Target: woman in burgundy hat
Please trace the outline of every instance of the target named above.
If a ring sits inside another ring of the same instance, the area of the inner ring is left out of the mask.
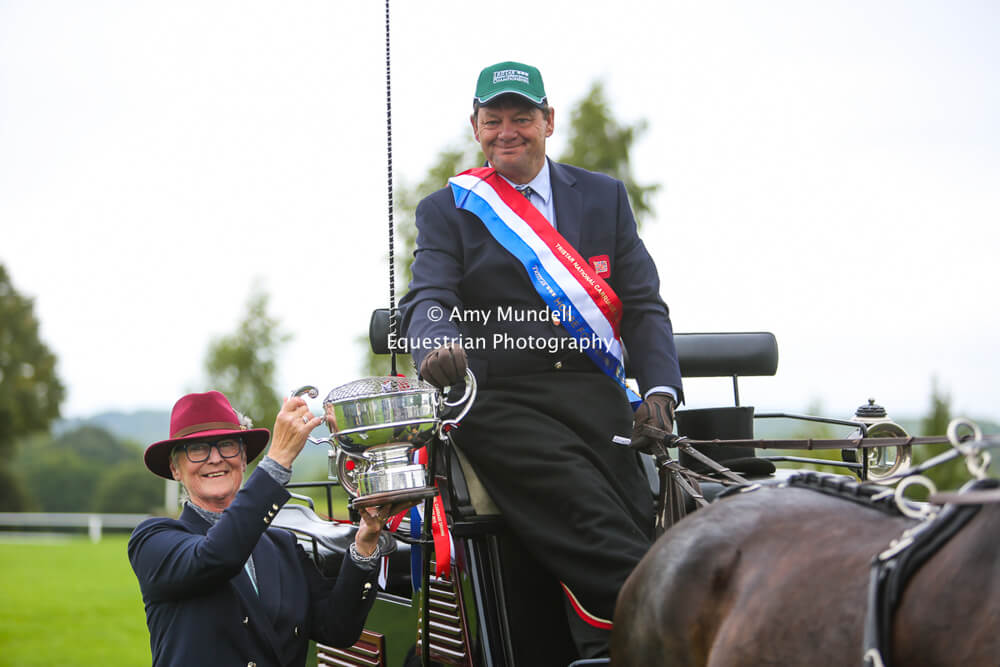
[[[247,429],[222,393],[214,391],[183,396],[173,407],[169,439],[149,445],[144,455],[145,465],[156,475],[181,482],[189,495],[179,519],[155,518],[140,523],[129,540],[128,555],[141,587],[149,628],[153,665],[248,665],[304,665],[310,638],[331,646],[349,646],[356,642],[375,597],[380,533],[385,520],[403,507],[371,508],[363,512],[359,528],[336,581],[323,577],[289,531],[269,528],[271,520],[290,496],[284,486],[291,478],[291,466],[321,418],[313,416],[302,397],[287,398],[276,420],[272,439],[267,429]],[[270,440],[268,453],[243,485],[245,467],[260,454]]]

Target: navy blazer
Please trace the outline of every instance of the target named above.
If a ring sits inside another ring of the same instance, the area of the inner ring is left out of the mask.
[[[511,312],[539,311],[547,307],[533,287],[523,265],[494,239],[481,220],[471,213],[457,208],[449,186],[422,199],[416,211],[417,241],[409,292],[400,302],[402,329],[413,347],[412,354],[418,367],[426,354],[446,340],[460,338],[467,351],[470,366],[481,385],[488,386],[490,375],[511,375],[545,371],[567,358],[566,346],[558,341],[569,336],[564,328],[545,321],[523,322],[498,320],[498,307]],[[660,283],[654,263],[639,236],[623,183],[605,175],[550,161],[550,172],[558,230],[586,261],[607,255],[610,273],[605,279],[624,304],[620,331],[630,359],[630,367],[643,392],[655,386],[668,385],[681,390],[682,384],[668,308],[659,295]],[[554,344],[541,350],[518,349],[515,340],[528,338],[552,340]],[[481,312],[493,313],[489,322],[475,321]],[[436,322],[434,306],[440,307],[443,316]]]
[[[149,627],[153,666],[273,665],[305,665],[309,639],[335,646],[349,646],[356,642],[376,595],[377,569],[364,570],[347,557],[335,582],[322,576],[289,531],[269,528],[270,521],[290,496],[286,489],[259,468],[253,473],[214,527],[187,506],[178,519],[157,518],[146,520],[135,529],[128,543],[128,555],[140,584]],[[243,566],[252,551],[259,596]]]

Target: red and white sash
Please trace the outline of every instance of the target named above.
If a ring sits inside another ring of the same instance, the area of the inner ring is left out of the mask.
[[[576,340],[578,349],[592,359],[599,368],[624,387],[634,405],[640,399],[625,384],[622,350],[619,328],[622,314],[622,303],[613,290],[533,205],[489,166],[469,170],[449,179],[457,207],[468,211],[480,218],[494,238],[521,262],[540,297],[555,313],[569,313],[571,317],[562,319],[561,324]]]

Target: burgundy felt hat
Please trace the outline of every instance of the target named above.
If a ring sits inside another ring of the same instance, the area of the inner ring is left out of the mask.
[[[237,414],[225,396],[216,390],[203,393],[194,393],[183,396],[175,404],[171,413],[170,438],[149,445],[145,452],[144,459],[147,468],[157,475],[167,479],[173,479],[169,465],[171,452],[174,446],[183,442],[218,438],[228,435],[238,436],[243,440],[248,462],[256,458],[268,443],[271,434],[266,428],[249,429],[241,425]]]

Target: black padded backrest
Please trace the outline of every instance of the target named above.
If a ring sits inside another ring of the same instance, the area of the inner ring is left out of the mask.
[[[389,346],[389,309],[385,308],[381,308],[373,311],[370,321],[369,328],[369,339],[372,351],[376,354],[389,354],[391,350]]]
[[[772,376],[776,374],[778,362],[778,350],[775,336],[769,332],[726,332],[722,333],[678,333],[674,336],[682,377]]]

